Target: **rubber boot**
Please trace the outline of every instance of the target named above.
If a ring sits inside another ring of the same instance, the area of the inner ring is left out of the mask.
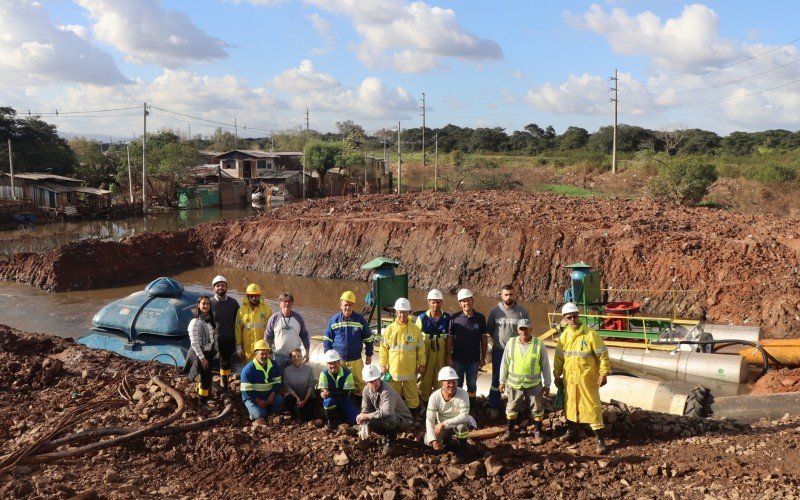
[[[604,456],[607,452],[607,447],[605,443],[605,429],[602,428],[594,430],[596,438],[596,453]]]
[[[199,408],[202,410],[206,411],[210,411],[211,409],[209,405],[208,404],[208,397],[206,396],[200,396],[199,399]]]
[[[397,432],[389,432],[386,436],[386,442],[383,448],[383,456],[390,457],[395,455],[397,451],[397,447],[396,443],[397,439]]]
[[[454,449],[454,463],[459,464],[466,463],[467,459],[466,455],[468,450],[467,447],[467,439],[456,439],[456,443]]]
[[[577,423],[571,421],[567,421],[567,431],[565,434],[558,438],[558,442],[568,442],[575,443],[578,439],[578,432]]]
[[[542,432],[542,420],[534,420],[534,437],[533,444],[539,445],[544,443]]]
[[[220,379],[222,379],[220,383],[221,387],[224,391],[227,391],[229,387],[229,376],[227,375],[221,375]]]
[[[328,430],[334,430],[336,427],[336,415],[335,411],[329,410],[324,410],[325,422],[325,428]]]
[[[505,441],[510,441],[514,436],[514,430],[516,419],[508,419],[507,424],[507,429],[505,433],[503,434],[502,439]]]
[[[469,412],[474,418],[475,416],[477,411],[476,402],[476,398],[474,397],[469,397],[470,408],[470,412]]]

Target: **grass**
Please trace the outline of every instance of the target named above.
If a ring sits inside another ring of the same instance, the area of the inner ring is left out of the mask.
[[[584,198],[594,196],[602,197],[607,196],[603,193],[582,188],[576,186],[560,184],[551,184],[540,187],[545,191],[568,196],[579,197]]]

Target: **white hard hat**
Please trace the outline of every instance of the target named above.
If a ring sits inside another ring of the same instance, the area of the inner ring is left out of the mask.
[[[446,366],[439,370],[438,377],[438,381],[454,380],[458,380],[458,375],[454,368]]]
[[[340,361],[341,359],[337,351],[333,349],[329,349],[331,350],[326,351],[323,356],[323,361],[327,363],[336,362],[336,361]]]
[[[473,297],[473,296],[472,292],[468,289],[464,288],[460,290],[459,291],[457,295],[457,300],[459,301],[463,300],[467,298]]]
[[[370,364],[364,366],[362,370],[362,378],[364,382],[370,382],[379,379],[381,375],[380,369],[374,364]]]
[[[406,311],[410,312],[411,310],[411,306],[409,300],[406,298],[402,298],[402,297],[397,299],[394,305],[394,309],[397,311]]]
[[[227,283],[227,279],[223,276],[222,275],[218,275],[214,277],[212,281],[212,288],[216,283],[220,282],[224,282]]]
[[[427,296],[427,300],[443,300],[443,293],[438,289],[433,289],[431,290],[430,290]]]
[[[576,304],[572,302],[568,302],[562,307],[561,314],[564,315],[575,313],[579,313],[579,310]]]

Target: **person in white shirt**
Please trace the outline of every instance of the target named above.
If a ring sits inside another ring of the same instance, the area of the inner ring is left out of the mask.
[[[431,394],[426,413],[426,430],[425,443],[440,452],[451,437],[455,438],[456,454],[459,459],[466,448],[466,442],[469,435],[469,430],[477,428],[476,422],[470,414],[470,401],[467,391],[462,388],[457,387],[458,375],[452,367],[446,366],[439,371],[438,379],[441,383],[442,387]]]

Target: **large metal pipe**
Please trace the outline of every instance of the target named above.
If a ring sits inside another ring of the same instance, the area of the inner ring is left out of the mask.
[[[749,375],[746,361],[741,356],[735,355],[688,352],[684,351],[662,351],[633,348],[608,347],[610,359],[618,366],[665,377],[674,380],[686,380],[687,375],[734,383],[743,383],[747,381]]]
[[[758,326],[726,325],[706,323],[701,322],[699,326],[701,327],[703,331],[712,335],[713,340],[743,340],[753,342],[759,342],[763,337],[763,329]]]

